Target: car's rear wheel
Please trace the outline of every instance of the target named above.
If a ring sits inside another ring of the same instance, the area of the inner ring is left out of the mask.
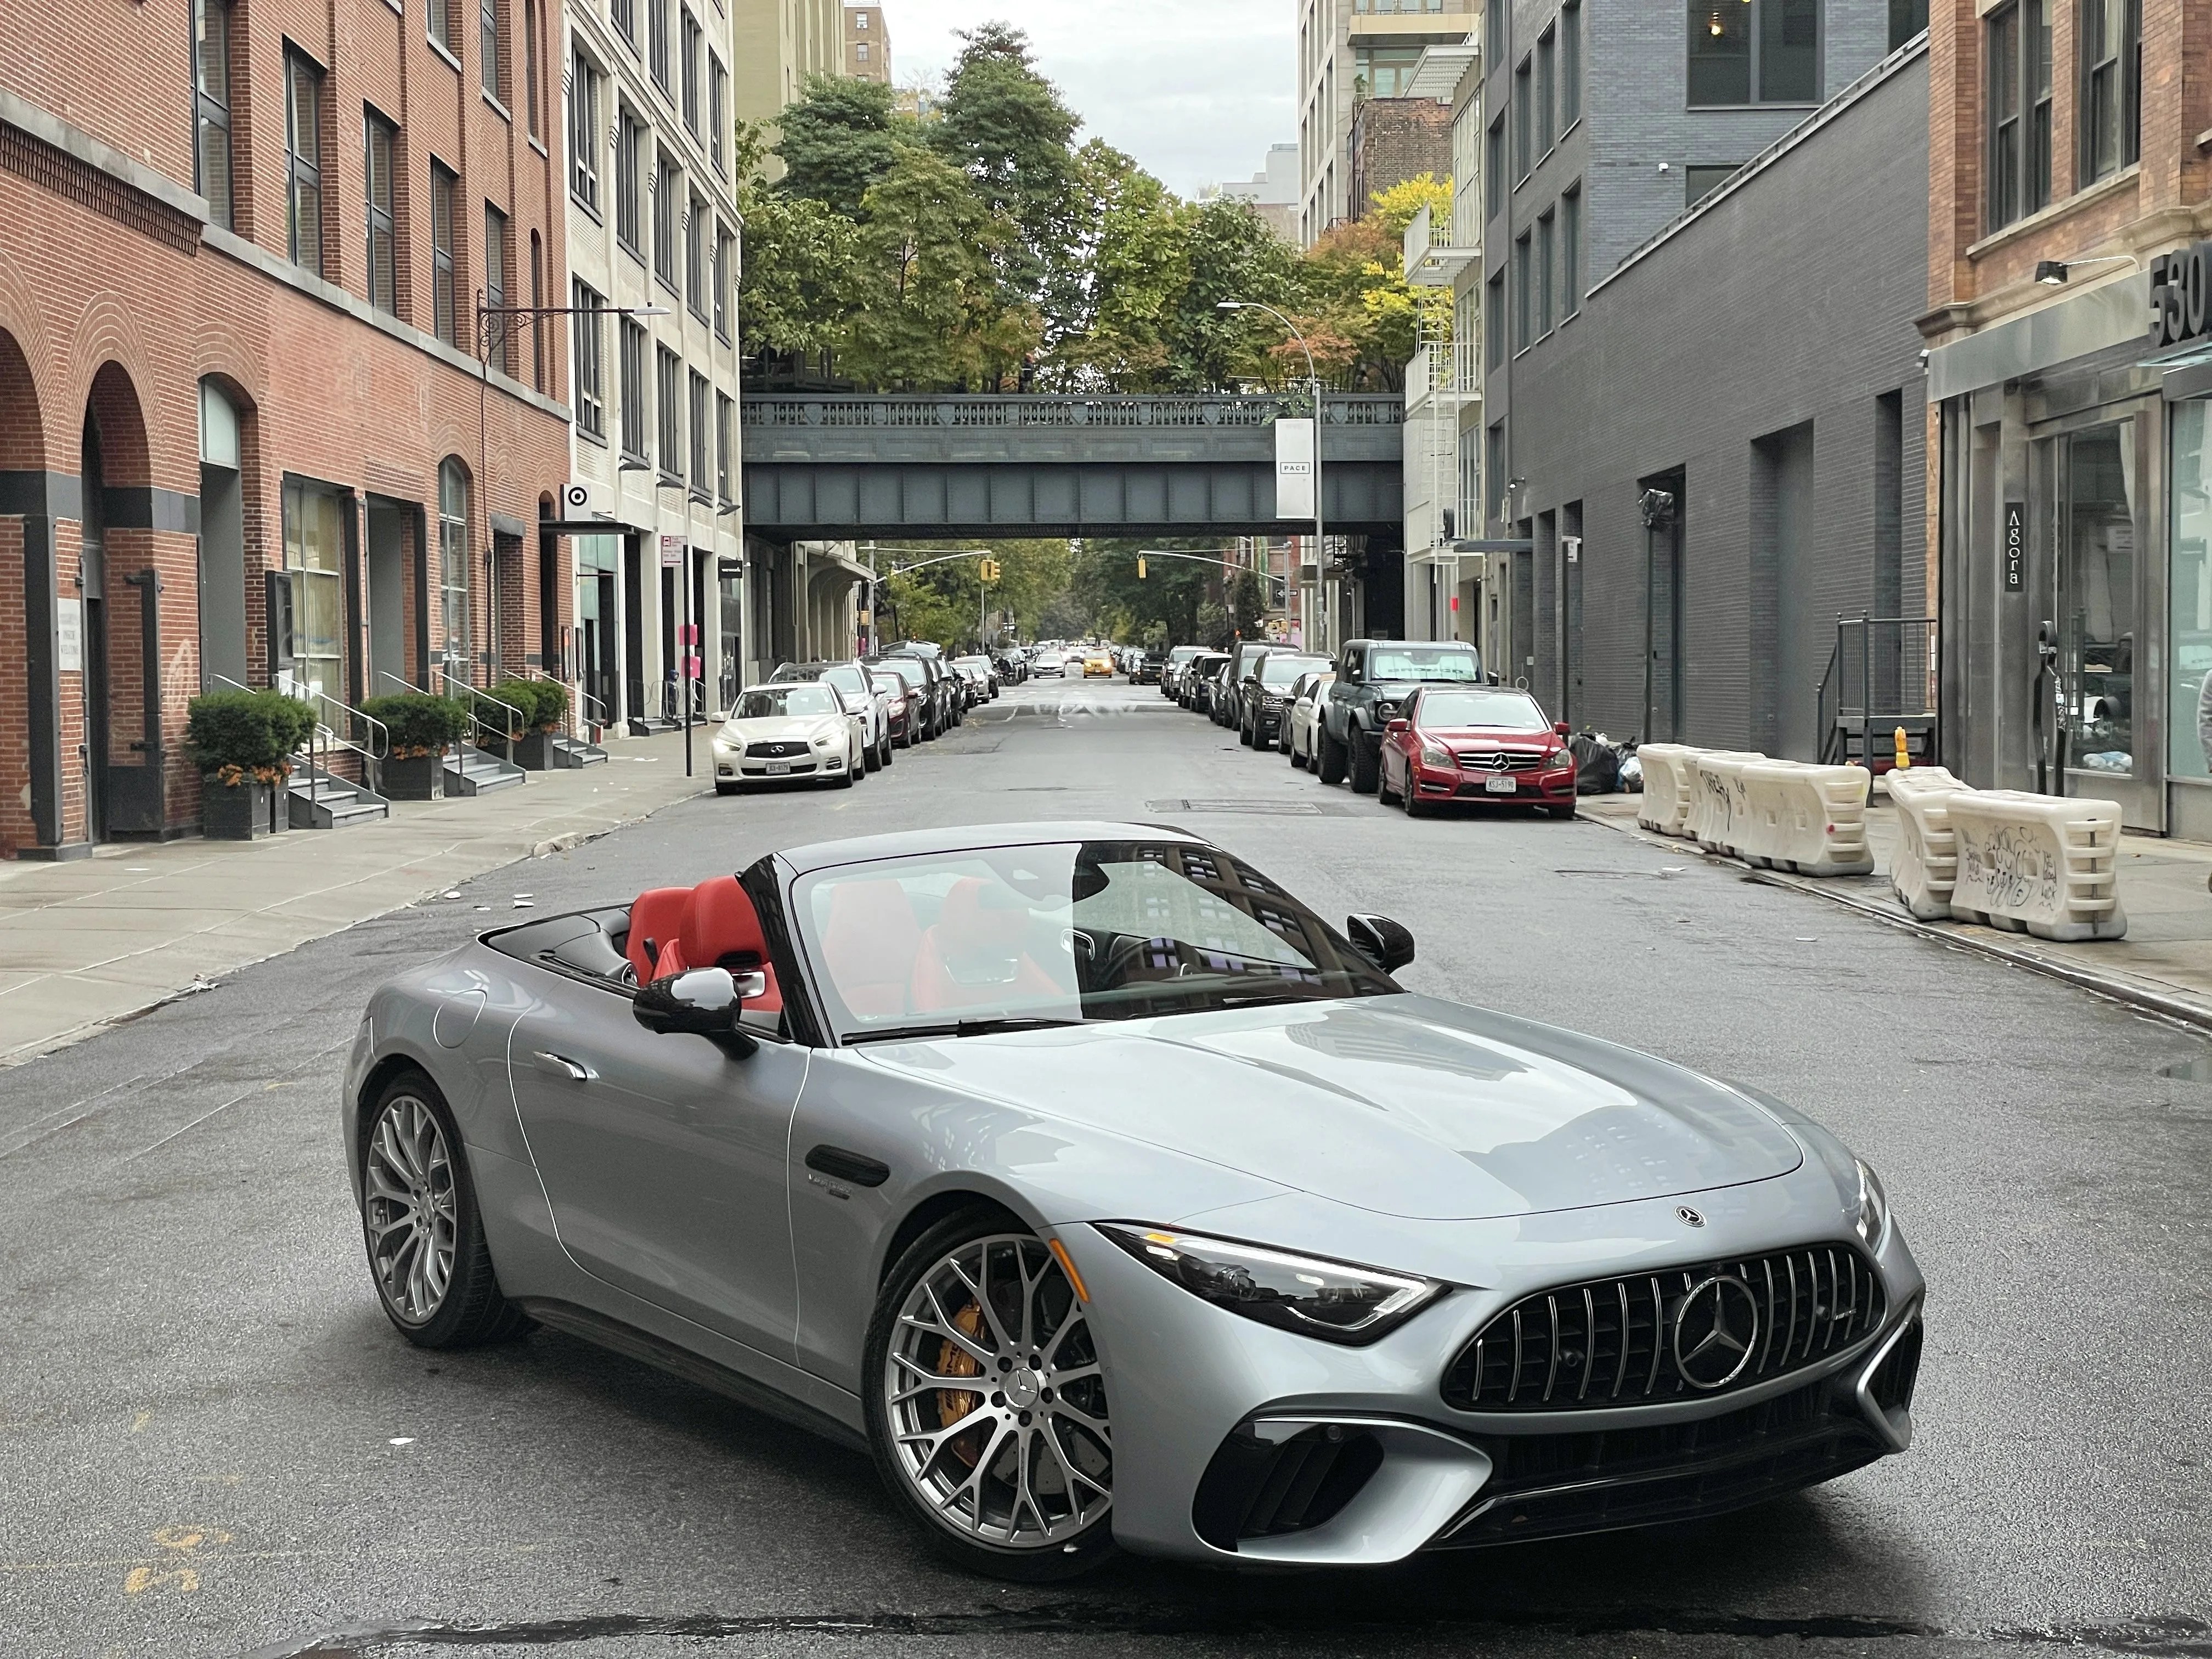
[[[1355,726],[1350,733],[1349,786],[1354,793],[1372,793],[1377,787],[1380,765],[1380,742],[1365,738]]]
[[[394,1326],[414,1345],[434,1349],[458,1348],[506,1339],[528,1328],[532,1322],[500,1291],[457,1124],[441,1095],[428,1076],[412,1068],[395,1075],[380,1091],[369,1112],[362,1147],[362,1215],[369,1266],[380,1303]]]
[[[861,764],[865,772],[872,773],[879,770],[883,764],[881,744],[869,744],[864,749]]]
[[[1107,1392],[1085,1307],[1049,1247],[1002,1212],[980,1209],[951,1217],[927,1231],[887,1274],[870,1328],[865,1355],[866,1410],[872,1448],[881,1477],[939,1553],[975,1571],[1027,1583],[1068,1579],[1098,1565],[1111,1553],[1112,1447]]]
[[[1290,764],[1293,769],[1304,769],[1306,762],[1293,737],[1286,745]]]

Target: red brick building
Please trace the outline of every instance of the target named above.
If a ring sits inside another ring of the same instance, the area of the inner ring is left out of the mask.
[[[1971,782],[2118,799],[2130,828],[2212,836],[2212,771],[2197,731],[2198,702],[2212,663],[2212,7],[2199,0],[1943,0],[1930,9],[1930,309],[1923,317],[1933,431],[1929,495],[1939,574],[1941,703],[1946,763]]]
[[[0,856],[70,857],[105,839],[186,834],[198,826],[199,781],[179,751],[187,702],[204,688],[288,681],[354,708],[378,692],[556,667],[570,588],[557,541],[538,534],[568,475],[564,319],[491,325],[489,382],[478,378],[478,308],[565,303],[557,13],[544,1],[333,0],[52,0],[15,9],[0,40]]]

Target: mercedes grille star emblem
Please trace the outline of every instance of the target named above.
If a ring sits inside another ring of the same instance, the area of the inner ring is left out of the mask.
[[[1759,1331],[1760,1309],[1753,1292],[1741,1279],[1718,1274],[1695,1285],[1685,1297],[1675,1311],[1673,1352],[1679,1372],[1689,1386],[1705,1392],[1717,1389],[1735,1380],[1749,1364]]]
[[[1511,763],[1510,755],[1506,751],[1499,750],[1492,755],[1489,763],[1490,769],[1498,772],[1504,772],[1510,769]]]
[[[1700,1212],[1688,1206],[1679,1206],[1676,1212],[1679,1220],[1685,1225],[1693,1228],[1703,1228],[1705,1224],[1705,1218]]]

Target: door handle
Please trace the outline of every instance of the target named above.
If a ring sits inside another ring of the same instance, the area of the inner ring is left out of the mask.
[[[536,1051],[535,1057],[550,1066],[562,1070],[573,1080],[580,1082],[595,1080],[599,1075],[592,1067],[578,1060],[549,1051]]]
[[[829,1145],[819,1145],[808,1152],[804,1161],[807,1168],[830,1177],[865,1188],[882,1186],[891,1176],[889,1164],[854,1152]]]

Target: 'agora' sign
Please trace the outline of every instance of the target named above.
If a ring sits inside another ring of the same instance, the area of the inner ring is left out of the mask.
[[[2150,322],[2149,342],[2153,350],[2177,345],[2212,332],[2212,240],[2178,252],[2154,257],[2148,266]]]

